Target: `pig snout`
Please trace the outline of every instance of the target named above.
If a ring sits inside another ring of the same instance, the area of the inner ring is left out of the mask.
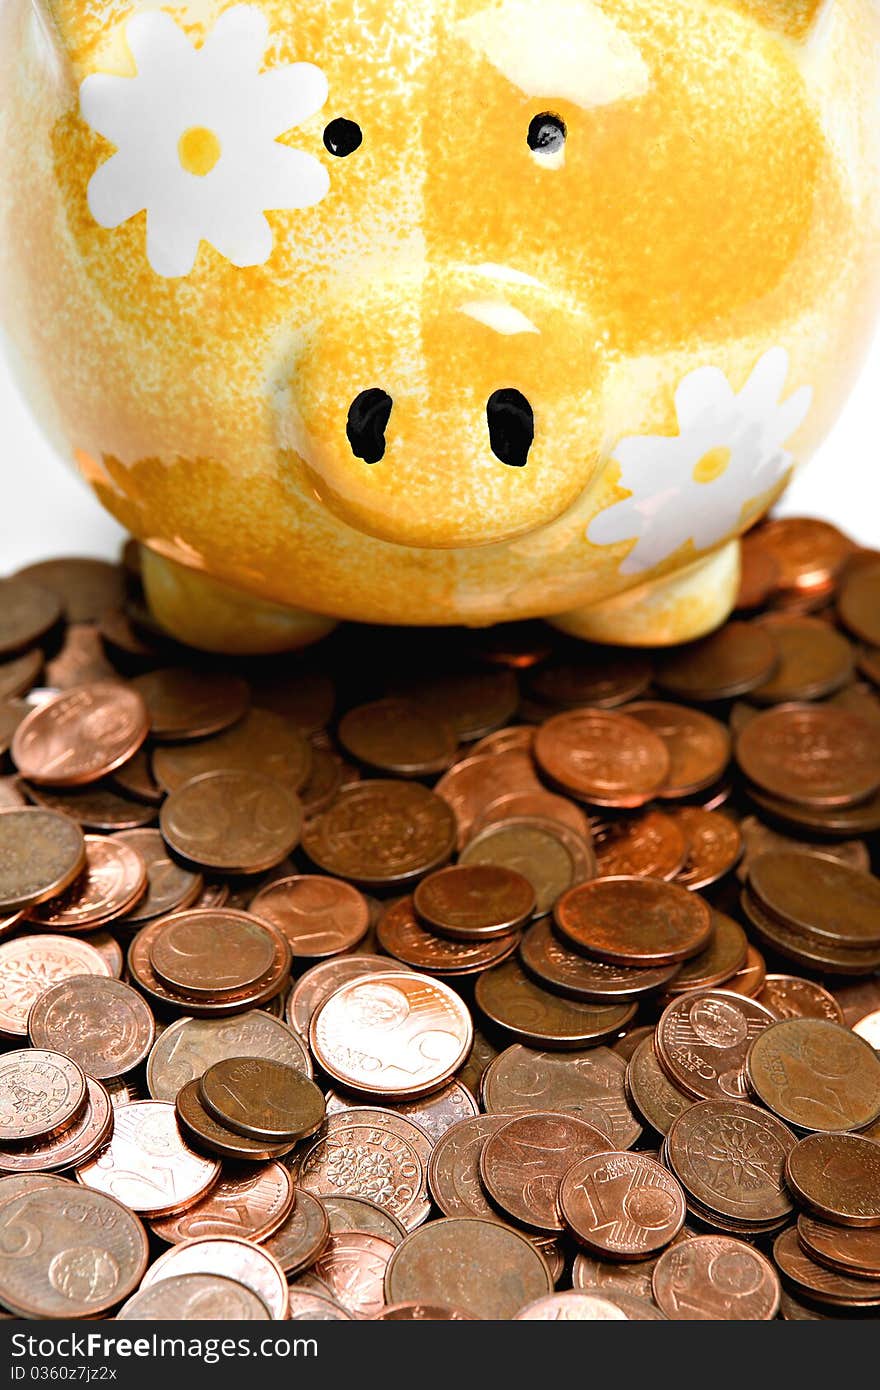
[[[440,548],[467,547],[506,540],[548,523],[570,506],[594,475],[601,432],[601,374],[595,326],[581,307],[522,271],[490,265],[404,273],[340,293],[329,312],[311,326],[289,377],[289,402],[294,425],[286,431],[314,492],[331,511],[357,529],[398,544]]]

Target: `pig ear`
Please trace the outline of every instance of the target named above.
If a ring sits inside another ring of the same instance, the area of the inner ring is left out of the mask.
[[[754,16],[767,27],[774,29],[797,42],[811,42],[829,17],[831,11],[839,4],[841,0],[738,0],[737,7]]]

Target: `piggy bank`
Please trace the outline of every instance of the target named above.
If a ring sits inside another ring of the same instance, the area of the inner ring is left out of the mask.
[[[482,625],[539,615],[584,638],[632,644],[689,640],[723,620],[736,597],[739,536],[770,507],[839,412],[868,340],[878,299],[880,6],[873,0],[190,0],[4,0],[0,12],[0,293],[12,362],[42,421],[106,506],[143,544],[146,593],[157,619],[189,643],[237,652],[303,646],[343,618],[369,623]]]

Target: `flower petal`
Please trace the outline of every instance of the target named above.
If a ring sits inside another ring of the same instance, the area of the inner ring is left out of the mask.
[[[723,371],[717,367],[707,366],[693,371],[683,378],[675,393],[675,400],[679,429],[682,435],[704,422],[708,416],[720,411],[727,412],[734,398],[734,394]]]
[[[320,110],[326,102],[328,94],[328,83],[323,71],[309,62],[299,62],[261,74],[256,83],[252,104],[248,116],[260,130],[273,139],[285,133]]]
[[[126,40],[136,63],[138,76],[170,85],[190,71],[196,53],[185,33],[169,14],[158,11],[135,13],[126,26]]]
[[[218,220],[210,230],[205,229],[204,236],[222,256],[239,268],[264,264],[269,258],[273,249],[273,233],[264,215],[251,207],[241,204],[229,208],[223,218]]]
[[[273,142],[269,142],[255,151],[245,178],[245,197],[261,210],[285,210],[307,208],[319,202],[326,194],[330,185],[330,177],[324,165],[311,154]]]
[[[148,262],[158,275],[168,278],[175,278],[188,275],[193,269],[198,251],[201,235],[192,222],[166,207],[149,207],[147,214],[147,232],[146,245]]]
[[[130,123],[130,112],[129,101],[133,79],[97,72],[87,77],[80,86],[80,110],[83,120],[102,136],[119,147],[122,143]]]
[[[130,160],[124,153],[118,152],[98,167],[88,183],[87,199],[90,212],[97,223],[105,229],[118,227],[145,207],[144,186]]]
[[[239,84],[247,73],[259,70],[263,62],[269,36],[269,21],[260,8],[247,4],[239,4],[228,10],[219,17],[200,50],[202,64],[209,65],[213,79],[226,75]]]
[[[737,399],[742,411],[765,420],[773,414],[787,380],[789,368],[789,357],[785,347],[778,346],[767,351],[757,363]]]

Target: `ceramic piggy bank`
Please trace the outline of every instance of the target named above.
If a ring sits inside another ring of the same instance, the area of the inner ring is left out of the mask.
[[[868,341],[878,295],[880,3],[874,0],[50,0],[1,0],[0,18],[0,293],[12,361],[40,416],[106,506],[144,545],[145,584],[155,615],[174,633],[200,646],[253,652],[306,644],[342,618],[372,623],[477,625],[542,615],[574,634],[620,643],[672,642],[696,636],[725,618],[736,595],[739,535],[769,507],[836,417]]]

